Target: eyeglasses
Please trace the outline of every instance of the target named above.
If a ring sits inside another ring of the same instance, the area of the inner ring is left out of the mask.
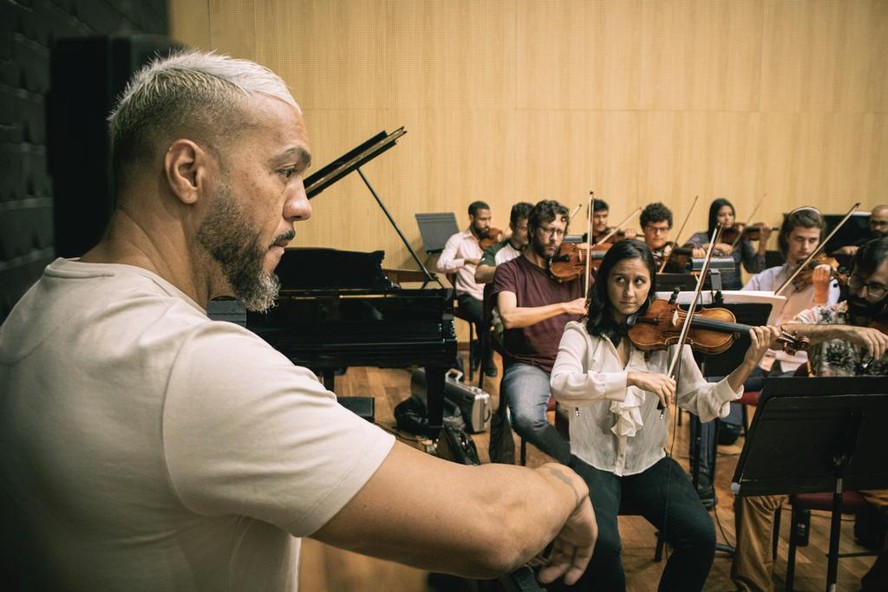
[[[668,233],[671,228],[670,226],[658,226],[646,225],[645,230],[650,232],[653,234],[664,234]]]
[[[565,230],[560,228],[548,227],[543,227],[541,226],[537,228],[545,235],[550,237],[557,236],[562,236],[565,234]]]
[[[888,288],[884,284],[864,282],[860,275],[852,274],[848,281],[849,288],[855,291],[859,291],[865,288],[871,297],[878,299],[888,293]]]

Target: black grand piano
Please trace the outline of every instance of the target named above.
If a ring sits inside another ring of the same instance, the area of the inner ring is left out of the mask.
[[[401,128],[391,134],[381,132],[305,179],[306,194],[311,198],[352,171],[358,172],[417,263],[420,270],[390,278],[382,268],[383,251],[367,253],[318,248],[287,249],[276,271],[282,284],[276,307],[265,313],[247,313],[246,326],[267,341],[296,364],[310,368],[323,377],[326,387],[333,391],[335,373],[349,366],[401,367],[424,366],[426,370],[429,437],[435,438],[442,424],[445,375],[456,357],[456,340],[453,322],[453,290],[442,286],[421,262],[359,167],[396,144],[395,140],[406,132]],[[421,288],[403,288],[397,282],[402,277],[422,284]],[[441,288],[428,287],[435,281]]]

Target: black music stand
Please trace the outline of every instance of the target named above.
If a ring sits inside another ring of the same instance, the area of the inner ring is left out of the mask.
[[[441,213],[416,213],[415,216],[419,229],[425,250],[427,254],[440,254],[449,238],[459,230],[455,214],[451,212],[443,212]]]
[[[733,478],[736,494],[740,496],[832,492],[833,496],[826,589],[834,590],[836,585],[842,494],[845,489],[878,489],[888,487],[888,450],[883,419],[888,416],[888,388],[883,377],[840,377],[796,378],[767,378]]]

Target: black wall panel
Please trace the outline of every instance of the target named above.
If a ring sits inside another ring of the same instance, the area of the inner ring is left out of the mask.
[[[62,251],[56,247],[56,227],[78,234],[78,219],[90,219],[89,204],[76,205],[72,200],[64,203],[72,209],[60,218],[55,206],[57,181],[49,175],[50,144],[56,130],[48,121],[48,97],[52,95],[51,57],[60,40],[75,38],[135,39],[134,48],[144,47],[140,40],[163,40],[169,31],[166,0],[0,0],[0,323],[4,320],[15,303],[39,276],[46,265]],[[81,110],[70,110],[72,120],[100,109],[111,109],[106,97],[101,107],[84,96]],[[83,149],[60,147],[69,154],[55,159],[57,171],[64,168],[62,162]],[[83,73],[79,85],[85,96],[96,90],[87,86],[87,74]],[[135,62],[117,62],[132,70]],[[129,56],[141,61],[138,49]],[[99,134],[104,137],[104,113]],[[94,221],[83,228],[97,226]],[[77,64],[82,69],[91,64]],[[81,75],[73,72],[75,80]],[[107,177],[101,183],[109,184]]]

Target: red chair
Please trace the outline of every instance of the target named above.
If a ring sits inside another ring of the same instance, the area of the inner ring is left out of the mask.
[[[789,537],[789,549],[785,582],[787,591],[793,590],[796,548],[801,545],[806,547],[810,522],[810,510],[822,510],[831,512],[833,508],[833,492],[824,493],[803,493],[791,495],[789,499],[792,507],[792,517],[791,522],[793,530]],[[868,502],[858,491],[844,491],[842,497],[841,514],[856,514],[868,508]],[[837,553],[835,558],[867,556],[877,555],[876,551],[863,551],[865,552]],[[779,533],[780,513],[778,509],[774,534],[775,542]]]

